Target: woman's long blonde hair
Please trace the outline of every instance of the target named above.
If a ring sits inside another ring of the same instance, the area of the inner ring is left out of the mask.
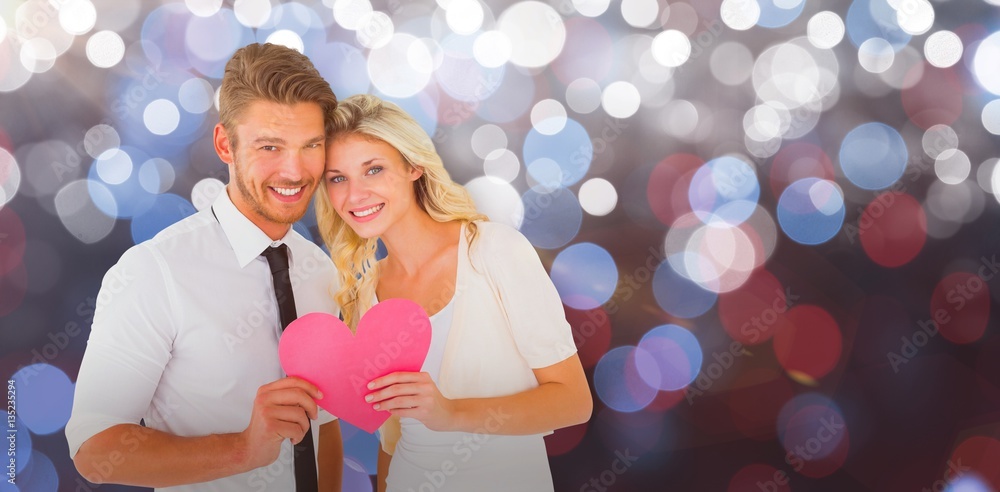
[[[408,164],[422,171],[422,175],[414,182],[416,199],[421,209],[438,222],[460,220],[469,224],[466,231],[470,247],[477,234],[477,227],[473,221],[488,219],[479,213],[466,189],[451,179],[429,136],[412,117],[396,105],[372,95],[362,94],[349,97],[338,104],[332,119],[331,144],[344,135],[359,135],[386,142],[397,150]],[[339,289],[334,296],[341,309],[346,324],[354,330],[362,315],[371,307],[379,275],[376,260],[377,238],[365,239],[358,236],[333,208],[325,188],[317,190],[315,202],[319,230],[339,274]]]

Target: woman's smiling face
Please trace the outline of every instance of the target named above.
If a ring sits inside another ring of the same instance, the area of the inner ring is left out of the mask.
[[[335,138],[329,145],[324,180],[330,202],[339,215],[361,238],[380,237],[413,208],[418,206],[413,184],[421,175],[421,171],[410,165],[393,146],[381,140],[358,134],[346,134]]]

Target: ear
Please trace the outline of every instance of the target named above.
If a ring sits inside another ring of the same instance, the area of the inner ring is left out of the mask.
[[[227,164],[232,165],[234,161],[233,156],[235,149],[232,148],[230,140],[226,130],[221,123],[215,125],[213,138],[215,150],[222,161]]]
[[[419,167],[410,165],[410,170],[410,174],[409,172],[410,182],[415,181],[421,177],[424,173],[423,169]]]

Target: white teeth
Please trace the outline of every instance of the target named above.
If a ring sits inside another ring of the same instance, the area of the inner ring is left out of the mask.
[[[303,187],[293,188],[282,188],[272,187],[275,191],[282,195],[287,196],[292,196],[298,193]]]
[[[384,204],[379,205],[375,206],[363,211],[359,212],[352,212],[355,216],[360,217],[365,217],[377,212],[383,208]]]

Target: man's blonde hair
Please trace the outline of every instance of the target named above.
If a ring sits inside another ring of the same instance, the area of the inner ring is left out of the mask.
[[[279,45],[254,43],[239,49],[227,63],[222,81],[219,97],[220,122],[225,129],[233,147],[237,146],[235,126],[249,105],[255,101],[266,101],[289,105],[306,102],[317,103],[323,111],[327,134],[330,134],[333,113],[337,106],[337,99],[330,86],[306,56],[292,49]]]

